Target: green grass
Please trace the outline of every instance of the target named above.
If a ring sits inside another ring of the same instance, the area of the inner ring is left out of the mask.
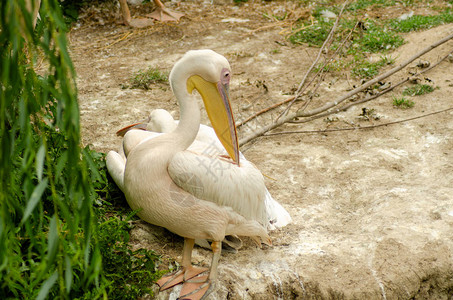
[[[131,226],[129,221],[132,216],[124,218],[117,216],[106,217],[104,213],[100,217],[101,222],[99,226],[99,238],[100,253],[103,259],[103,269],[106,279],[111,282],[108,291],[108,295],[110,299],[136,299],[147,294],[153,296],[151,288],[154,282],[159,279],[163,272],[157,270],[157,265],[161,258],[151,250],[142,248],[134,251],[131,250],[129,243]]]
[[[430,28],[443,24],[453,22],[453,9],[445,5],[437,7],[429,6],[426,1],[416,0],[356,0],[349,4],[346,8],[342,18],[339,22],[334,39],[329,50],[333,51],[338,48],[343,39],[354,27],[360,21],[360,25],[355,29],[345,50],[341,53],[343,62],[336,61],[336,65],[326,67],[327,71],[337,71],[339,66],[349,66],[353,76],[364,78],[369,78],[378,75],[381,68],[387,64],[382,62],[374,63],[369,63],[366,58],[369,54],[378,53],[386,53],[394,50],[404,44],[404,39],[401,33]],[[334,24],[334,20],[326,20],[321,16],[321,12],[326,9],[338,14],[342,5],[331,1],[318,2],[313,10],[314,24],[309,21],[302,21],[293,29],[293,33],[288,36],[289,41],[295,44],[302,44],[319,47],[323,44]],[[364,18],[368,11],[377,8],[384,10],[398,4],[410,7],[426,7],[438,13],[427,16],[413,16],[405,20],[391,19],[380,19]]]
[[[134,73],[129,80],[130,84],[130,88],[138,88],[148,90],[152,84],[166,82],[168,81],[168,74],[164,73],[156,68],[150,67],[145,70],[140,70]]]
[[[422,84],[417,84],[410,87],[405,88],[403,92],[403,95],[412,96],[422,95],[425,94],[430,93],[434,91],[434,87],[430,86],[432,85]]]
[[[372,6],[382,7],[395,5],[396,1],[394,0],[358,0],[356,1],[351,3],[347,8],[347,10],[352,11],[356,11],[363,10]]]
[[[383,26],[377,22],[373,21],[370,21],[365,24],[367,30],[363,32],[362,36],[355,39],[354,44],[353,51],[349,52],[354,52],[358,51],[363,53],[364,52],[370,53],[385,52],[396,49],[404,43],[404,39],[396,33],[390,30],[385,26]]]
[[[395,97],[393,97],[393,105],[394,107],[403,109],[412,108],[415,104],[415,102],[411,100],[407,99],[403,97],[399,98]]]
[[[379,70],[383,67],[387,65],[390,65],[394,63],[394,59],[390,58],[386,56],[381,56],[380,60],[376,62],[370,62],[365,59],[361,58],[359,58],[355,59],[356,62],[353,67],[351,71],[352,74],[357,77],[362,78],[372,78],[379,74]]]
[[[453,22],[453,9],[447,9],[446,11],[438,15],[431,16],[427,16],[415,15],[411,17],[404,20],[399,20],[397,19],[389,21],[389,28],[398,32],[407,32],[428,29],[439,25]]]
[[[313,26],[309,23],[301,24],[301,27],[305,26],[307,28],[302,30],[298,30],[296,33],[289,36],[290,41],[295,44],[307,44],[310,46],[320,46],[323,44],[329,33],[333,24],[333,22],[326,21],[322,20],[318,20]]]

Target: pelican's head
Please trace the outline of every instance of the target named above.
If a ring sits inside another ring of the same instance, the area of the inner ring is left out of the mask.
[[[193,50],[188,52],[176,63],[171,72],[169,78],[172,89],[176,82],[186,82],[186,90],[190,95],[195,88],[202,97],[208,116],[218,138],[232,159],[239,165],[239,151],[237,133],[229,99],[229,85],[231,74],[231,68],[226,58],[219,54],[211,50]]]

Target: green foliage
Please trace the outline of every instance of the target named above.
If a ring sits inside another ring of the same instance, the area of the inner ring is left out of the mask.
[[[364,25],[367,29],[355,34],[351,46],[348,51],[349,54],[368,52],[369,53],[374,53],[382,51],[386,51],[394,49],[402,45],[404,41],[398,34],[390,30],[381,24],[368,20]],[[301,24],[302,30],[300,29],[296,30],[295,34],[290,35],[289,40],[294,43],[307,43],[311,46],[321,46],[324,42],[332,28],[334,21],[327,21],[320,17],[315,25],[311,26],[307,24]],[[348,20],[340,20],[338,27],[338,31],[342,31],[351,30],[356,22],[356,20],[352,22]],[[341,40],[336,40],[333,44],[333,48],[337,47]]]
[[[162,272],[157,271],[156,261],[160,259],[154,252],[146,249],[140,249],[133,252],[129,247],[129,232],[132,227],[129,223],[129,217],[123,220],[121,218],[113,217],[108,218],[100,216],[103,221],[99,227],[99,243],[103,260],[103,266],[106,278],[112,282],[108,295],[110,299],[135,299],[147,293],[152,296],[151,285],[160,277]]]
[[[430,86],[432,85],[422,84],[416,84],[412,86],[405,88],[403,92],[403,95],[413,96],[426,94],[434,91],[434,87]]]
[[[109,297],[115,298],[117,282],[123,282],[122,276],[129,276],[125,284],[134,289],[134,295],[144,294],[151,280],[155,279],[155,266],[156,256],[149,252],[141,250],[141,254],[129,251],[126,246],[128,238],[124,238],[121,248],[111,247],[120,256],[131,257],[133,264],[129,264],[128,275],[110,273],[109,254],[105,241],[122,234],[128,237],[128,228],[116,225],[116,217],[103,217],[112,203],[100,199],[100,195],[111,201],[114,190],[110,188],[102,155],[87,148],[81,149],[79,114],[74,70],[67,47],[65,23],[58,2],[54,0],[42,0],[39,26],[34,30],[31,16],[25,8],[24,0],[6,0],[0,2],[0,200],[0,299],[7,299],[93,299]],[[35,61],[44,59],[46,67],[36,72]],[[148,268],[146,277],[144,281],[144,268]],[[137,277],[130,277],[131,274],[143,274]],[[115,229],[119,231],[116,236],[112,233]],[[122,268],[114,272],[124,272]],[[122,261],[122,266],[128,265]]]
[[[310,46],[321,46],[324,42],[327,37],[328,36],[332,26],[333,26],[333,22],[323,20],[321,17],[316,24],[312,25],[310,23],[306,23],[300,24],[300,28],[296,32],[296,33],[289,36],[289,39],[292,43],[299,44],[307,43]]]
[[[373,21],[366,22],[367,29],[362,36],[354,40],[354,42],[356,45],[354,50],[357,50],[361,52],[366,52],[373,53],[386,51],[396,49],[404,43],[404,39],[396,33],[390,30],[384,26],[380,24]]]
[[[361,10],[366,9],[372,6],[382,7],[395,5],[396,0],[357,0],[349,5],[347,8],[348,10],[353,11]]]
[[[428,29],[442,24],[449,23],[453,22],[453,9],[447,9],[442,13],[438,15],[423,16],[419,15],[415,15],[404,20],[400,20],[396,19],[389,22],[389,27],[394,30],[398,32],[407,32],[419,30],[424,29]]]
[[[399,98],[395,97],[393,97],[393,106],[398,108],[405,109],[413,107],[415,104],[415,102],[411,100],[407,99],[403,97]]]
[[[148,69],[144,70],[140,70],[133,74],[130,79],[130,88],[139,88],[147,90],[150,89],[150,85],[153,84],[160,82],[167,82],[168,80],[168,75],[159,70],[155,68],[149,67]]]
[[[74,289],[87,290],[95,287],[99,277],[100,260],[92,254],[99,250],[90,248],[93,230],[92,211],[93,190],[89,184],[90,176],[87,165],[81,159],[78,111],[73,67],[67,49],[64,24],[57,1],[42,0],[40,37],[34,34],[31,15],[25,8],[24,0],[0,2],[0,49],[0,68],[1,72],[0,105],[0,158],[0,273],[1,281],[0,298],[47,298],[64,297]],[[38,76],[32,68],[38,53],[44,57],[50,65],[44,75]],[[65,145],[64,149],[55,153],[54,140]],[[62,177],[64,172],[70,177]],[[77,274],[72,277],[64,274]]]
[[[367,12],[375,8],[386,9],[398,3],[407,6],[423,7],[430,4],[420,0],[356,0],[349,3],[338,23],[334,37],[327,50],[331,52],[336,51],[348,33],[352,33],[344,48],[339,54],[342,59],[336,60],[334,64],[325,67],[325,71],[336,71],[345,67],[349,67],[353,75],[362,78],[369,78],[378,75],[380,69],[387,64],[393,64],[393,61],[387,62],[369,63],[366,58],[367,54],[388,52],[398,48],[403,44],[404,40],[400,33],[415,30],[433,27],[441,24],[453,22],[453,10],[444,3],[436,3],[439,7],[432,5],[428,8],[441,12],[437,15],[423,16],[413,16],[405,20],[391,19],[392,20],[365,18]],[[314,21],[301,21],[294,27],[293,32],[287,38],[293,43],[320,47],[325,41],[335,22],[335,19],[326,19],[322,12],[327,10],[338,15],[342,2],[326,1],[316,1],[313,11]]]
[[[356,59],[356,63],[352,69],[351,72],[354,76],[356,76],[360,78],[372,78],[377,75],[378,75],[380,69],[386,65],[390,65],[394,63],[394,59],[389,58],[386,56],[381,56],[380,60],[376,62],[370,62],[362,58],[358,58]]]

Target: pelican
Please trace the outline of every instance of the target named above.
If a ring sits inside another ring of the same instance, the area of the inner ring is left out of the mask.
[[[154,109],[150,114],[146,122],[136,123],[119,130],[116,135],[123,136],[128,131],[134,129],[146,130],[148,133],[136,133],[133,140],[129,140],[128,143],[121,147],[120,152],[126,151],[122,159],[126,159],[127,153],[134,147],[143,140],[153,138],[161,133],[167,133],[173,131],[177,126],[179,121],[173,119],[172,115],[167,111],[163,109]],[[217,156],[228,155],[217,137],[212,127],[202,124],[201,123],[194,143],[188,149],[194,152],[216,154]],[[274,199],[265,187],[265,201],[267,220],[266,226],[268,230],[274,230],[285,226],[291,222],[291,218],[288,212]],[[245,163],[250,164],[240,151],[239,154],[240,160]],[[205,247],[206,243],[198,240],[197,244]]]
[[[128,143],[135,145],[128,150],[126,161],[118,152],[110,151],[106,158],[108,171],[122,189],[131,208],[138,211],[138,216],[145,221],[165,228],[183,237],[184,241],[181,269],[175,273],[162,278],[157,283],[162,291],[183,282],[180,298],[186,299],[199,299],[205,297],[214,289],[221,250],[222,239],[227,235],[249,236],[259,245],[263,244],[272,245],[266,229],[265,185],[262,174],[251,165],[240,161],[236,129],[229,100],[230,65],[224,57],[211,50],[188,51],[174,66],[169,77],[171,87],[180,108],[180,121],[173,131],[156,135],[152,138],[136,137],[144,131],[132,130],[125,134],[123,142],[126,150]],[[200,94],[214,130],[228,156],[211,155],[207,153],[195,153],[188,149],[196,138],[200,125],[200,111],[194,89]],[[212,240],[212,262],[207,276],[202,275],[208,270],[191,265],[191,256],[195,239],[203,239]]]

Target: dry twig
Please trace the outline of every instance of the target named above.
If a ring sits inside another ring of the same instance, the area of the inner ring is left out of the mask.
[[[453,39],[453,34],[450,35],[440,40],[424,49],[411,57],[402,63],[383,74],[368,81],[335,100],[336,101],[329,102],[320,107],[314,109],[310,111],[306,112],[299,110],[295,112],[288,114],[272,123],[261,128],[254,133],[240,140],[238,144],[243,145],[273,129],[274,129],[281,125],[292,121],[296,118],[303,117],[311,117],[325,112],[328,114],[336,112],[336,110],[330,110],[360,92],[381,81],[401,70],[418,58],[450,40]]]
[[[288,106],[277,118],[277,120],[282,116],[287,113],[295,101],[305,92],[306,88],[312,84],[318,78],[318,82],[312,93],[313,95],[317,89],[322,81],[324,77],[319,78],[323,73],[325,68],[338,54],[345,44],[350,38],[352,34],[355,30],[357,28],[358,22],[356,23],[354,27],[349,33],[336,50],[329,58],[325,59],[324,64],[320,67],[318,71],[309,82],[305,84],[308,76],[318,61],[321,55],[325,50],[326,45],[331,38],[336,26],[345,6],[344,5],[328,37],[321,47],[315,60],[312,64],[309,69],[300,83],[298,88],[295,93],[295,96],[291,97],[264,109],[250,116],[246,119],[236,124],[237,127],[240,127],[264,113],[265,113],[282,105],[291,102]],[[304,105],[301,109],[304,110],[309,104],[311,99],[309,99]]]
[[[430,116],[446,112],[453,110],[453,106],[449,108],[445,109],[425,114],[401,120],[384,123],[366,126],[359,126],[343,128],[328,129],[322,130],[303,130],[287,131],[267,133],[262,136],[269,136],[289,134],[304,133],[324,133],[329,132],[348,131],[352,130],[371,129],[386,126],[398,124],[414,120]]]
[[[372,100],[377,98],[389,92],[395,88],[409,81],[412,78],[408,77],[375,94],[358,101],[352,102],[340,108],[335,108],[334,110],[330,110],[316,115],[302,120],[293,120],[289,123],[305,123],[320,118],[325,117],[325,116],[347,110],[352,107]],[[412,76],[416,77],[432,69],[445,60],[449,57],[449,55],[453,53],[453,50],[448,53],[442,58],[435,63],[415,74]]]

